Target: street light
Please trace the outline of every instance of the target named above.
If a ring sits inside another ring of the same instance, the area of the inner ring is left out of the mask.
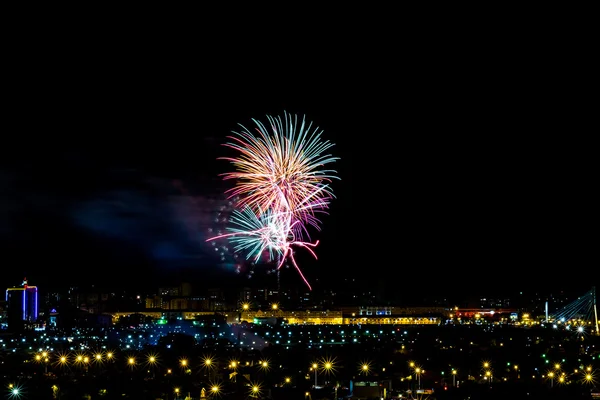
[[[268,360],[261,360],[259,363],[259,367],[263,370],[266,371],[270,369]]]
[[[326,375],[329,375],[334,370],[334,366],[332,361],[325,361],[323,364],[323,370]]]
[[[212,371],[215,366],[215,361],[213,357],[211,356],[205,356],[202,361],[204,367],[207,371],[209,381],[210,380],[212,379]]]
[[[257,383],[253,383],[250,389],[250,397],[257,398],[261,393],[261,386]]]
[[[44,364],[44,369],[46,375],[48,372],[48,366],[49,358],[47,357],[46,356],[43,360]]]
[[[183,372],[187,374],[190,371],[189,366],[190,363],[189,363],[188,359],[184,358],[180,358],[179,360],[179,364],[180,368]]]
[[[331,374],[335,372],[335,359],[333,358],[323,358],[322,361],[322,368],[323,372],[327,375]]]
[[[243,303],[240,310],[239,309],[238,322],[240,323],[242,322],[242,318],[243,312],[247,312],[250,308],[250,304],[248,303]]]
[[[453,369],[452,371],[453,381],[453,387],[457,386],[456,385],[456,378],[457,370]]]
[[[492,383],[492,370],[491,363],[488,361],[484,361],[483,364],[482,363],[485,372],[484,373],[487,378],[489,380],[489,384],[491,387]]]
[[[360,368],[361,373],[367,375],[369,371],[370,367],[371,366],[367,363],[363,363]]]
[[[554,374],[553,372],[549,372],[548,375],[549,379],[550,377],[551,383],[551,387],[553,387]]]
[[[316,389],[317,385],[317,379],[318,365],[317,363],[313,363],[312,366],[313,371],[314,369],[314,386]]]
[[[57,366],[62,368],[66,366],[68,363],[68,359],[67,355],[63,354],[61,354],[55,363]]]

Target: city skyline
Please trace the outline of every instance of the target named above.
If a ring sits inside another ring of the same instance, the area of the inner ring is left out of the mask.
[[[130,22],[125,30],[110,20],[73,28],[51,18],[49,30],[23,22],[9,32],[4,51],[4,129],[0,146],[0,288],[0,364],[2,397],[30,399],[112,398],[257,400],[378,399],[600,399],[600,364],[595,245],[597,146],[593,139],[596,64],[586,23],[569,30],[555,19],[510,19],[498,24],[483,14],[467,23],[444,15],[442,24],[406,24],[402,14],[348,5],[330,16],[322,10],[305,16],[302,7],[276,18],[240,21],[230,13],[226,24],[205,23],[219,14],[202,12],[191,26],[178,17],[176,29],[164,30],[167,19],[136,18],[153,25],[141,29]],[[231,146],[232,136],[255,128],[285,115],[306,120],[329,146],[320,159],[309,141],[256,141],[242,134],[241,147]],[[252,169],[240,165],[238,157],[249,157]],[[252,260],[265,244],[272,252]]]
[[[77,87],[84,74],[64,75],[59,98],[47,95],[59,86],[29,84],[38,97],[25,97],[11,105],[13,119],[21,121],[11,133],[15,142],[6,155],[0,172],[3,206],[0,212],[0,245],[8,271],[0,279],[5,288],[27,275],[38,282],[137,281],[173,275],[210,275],[217,280],[234,280],[240,275],[259,275],[273,269],[273,265],[243,265],[238,275],[233,254],[218,257],[206,241],[218,218],[231,211],[224,192],[232,186],[218,175],[231,171],[231,165],[219,158],[229,154],[223,144],[239,124],[250,126],[252,117],[265,122],[267,115],[292,114],[305,117],[323,130],[322,137],[334,144],[330,154],[340,158],[333,166],[341,180],[331,183],[335,197],[318,233],[314,231],[318,261],[298,250],[297,257],[308,280],[336,280],[350,273],[394,278],[405,284],[427,280],[433,289],[454,286],[460,291],[476,285],[493,288],[583,287],[583,291],[594,285],[575,271],[593,270],[592,239],[588,232],[594,203],[593,146],[578,133],[584,110],[559,75],[550,86],[546,84],[553,71],[534,73],[534,61],[527,73],[510,73],[497,66],[477,71],[463,70],[458,58],[453,81],[435,77],[435,68],[414,68],[393,79],[392,69],[375,65],[355,72],[356,82],[329,79],[330,70],[317,78],[311,73],[285,87],[270,87],[243,75],[223,86],[202,87],[202,81],[180,81],[172,87],[159,79],[151,86],[145,85],[143,75],[131,81],[115,75]],[[27,132],[57,131],[32,146]],[[301,283],[293,268],[281,271],[281,280]]]

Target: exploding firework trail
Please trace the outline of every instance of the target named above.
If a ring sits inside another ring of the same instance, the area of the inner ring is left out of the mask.
[[[268,252],[270,261],[277,257],[277,271],[281,268],[286,259],[290,260],[310,290],[311,287],[295,261],[293,247],[303,247],[316,258],[313,248],[318,245],[318,241],[312,243],[303,239],[310,240],[307,225],[320,230],[320,222],[316,213],[325,213],[331,200],[335,197],[330,187],[331,180],[337,177],[334,170],[320,169],[325,165],[339,159],[325,153],[334,145],[330,142],[321,140],[321,131],[312,128],[312,123],[306,123],[304,117],[299,122],[297,117],[284,113],[284,118],[267,116],[271,129],[270,133],[260,121],[252,119],[256,126],[257,135],[253,135],[247,128],[241,125],[242,130],[229,137],[230,141],[226,146],[239,152],[238,158],[221,157],[236,168],[235,172],[220,174],[226,179],[236,179],[236,185],[228,191],[229,197],[237,197],[242,211],[235,210],[231,220],[236,227],[228,228],[229,233],[212,237],[206,241],[227,237],[233,243],[236,251],[248,251],[247,258],[259,259],[262,254]]]

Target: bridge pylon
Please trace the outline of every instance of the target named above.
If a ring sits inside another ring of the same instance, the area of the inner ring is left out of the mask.
[[[595,286],[593,287],[592,288],[592,297],[594,313],[595,320],[596,334],[598,336],[600,336],[600,332],[598,319],[597,304],[596,298],[597,298],[596,294],[596,290]]]

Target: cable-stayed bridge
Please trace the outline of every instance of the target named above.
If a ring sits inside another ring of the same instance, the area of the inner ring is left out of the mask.
[[[596,290],[594,286],[592,289],[572,302],[550,314],[548,311],[548,302],[546,302],[546,321],[567,326],[573,326],[580,327],[586,325],[593,325],[596,335],[600,335],[598,319]]]

